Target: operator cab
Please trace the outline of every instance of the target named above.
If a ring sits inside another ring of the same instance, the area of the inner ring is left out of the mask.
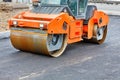
[[[79,19],[83,18],[81,19],[85,19],[86,15],[87,3],[88,0],[68,0],[68,5],[72,12],[75,17],[75,18]]]
[[[55,8],[61,7],[59,10],[62,8],[67,8],[68,11],[67,12],[71,15],[75,17],[77,19],[85,19],[86,15],[87,4],[88,0],[38,0],[38,1],[41,5],[41,7],[45,7],[50,8],[48,10],[49,12],[51,8],[52,9],[55,10]],[[46,11],[44,10],[43,10],[41,11]],[[54,9],[53,8],[54,6]]]

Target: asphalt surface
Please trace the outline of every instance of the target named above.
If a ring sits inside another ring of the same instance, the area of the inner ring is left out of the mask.
[[[110,16],[110,23],[108,27],[108,33],[107,38],[104,44],[100,45],[93,44],[81,42],[70,45],[69,44],[63,55],[57,58],[53,58],[41,55],[38,55],[20,51],[17,50],[12,47],[10,42],[9,39],[4,39],[0,40],[0,80],[120,80],[120,17],[118,16]]]

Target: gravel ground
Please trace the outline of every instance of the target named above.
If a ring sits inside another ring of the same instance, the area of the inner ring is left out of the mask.
[[[21,4],[21,3],[12,3],[11,2],[9,3],[9,2],[6,2],[6,3],[5,2],[0,2],[0,33],[2,31],[10,30],[8,29],[8,20],[17,14],[28,9],[29,8],[29,5],[26,4],[23,4],[23,3]],[[3,9],[9,9],[9,10],[3,10]],[[1,9],[2,9],[2,10]]]
[[[15,15],[21,12],[27,10],[25,9],[15,9],[12,11],[0,11],[0,31],[4,31],[9,30],[8,27],[8,20]]]

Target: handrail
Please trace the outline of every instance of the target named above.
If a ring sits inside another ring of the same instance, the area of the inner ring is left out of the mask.
[[[99,3],[112,4],[120,4],[120,1],[110,1],[100,0],[102,1],[98,0],[100,1],[96,0],[89,0],[90,3]]]

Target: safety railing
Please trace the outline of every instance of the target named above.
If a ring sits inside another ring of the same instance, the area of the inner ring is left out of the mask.
[[[28,4],[33,2],[31,1],[33,0],[0,0],[0,2],[8,2],[21,3],[28,3]]]
[[[113,4],[120,4],[120,0],[89,0],[89,2],[94,3],[100,3]]]
[[[32,3],[32,0],[14,0],[11,2],[22,3]]]

